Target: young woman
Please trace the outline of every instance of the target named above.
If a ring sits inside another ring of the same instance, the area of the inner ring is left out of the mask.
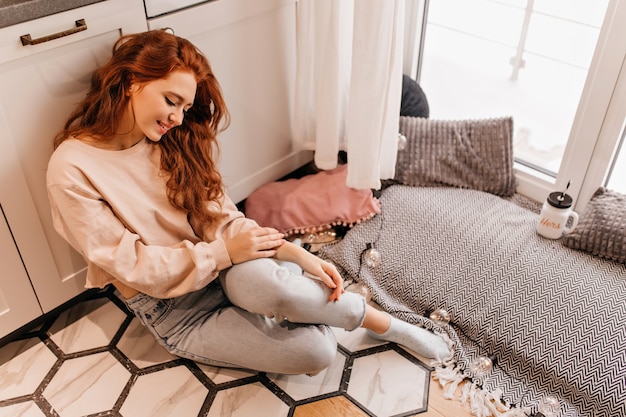
[[[215,366],[236,367],[287,374],[316,373],[328,366],[336,355],[336,341],[328,325],[351,330],[363,325],[373,337],[396,342],[428,357],[446,358],[451,354],[445,341],[431,332],[399,320],[367,305],[361,296],[345,292],[336,267],[284,239],[278,231],[245,218],[223,191],[223,184],[215,164],[216,135],[228,122],[228,114],[218,83],[205,56],[188,41],[162,30],[123,36],[115,43],[111,60],[94,73],[89,93],[73,112],[54,142],[55,150],[49,162],[47,181],[55,228],[88,262],[86,287],[115,286],[130,309],[168,351],[179,356]],[[279,265],[278,260],[293,262],[320,280],[308,278]]]

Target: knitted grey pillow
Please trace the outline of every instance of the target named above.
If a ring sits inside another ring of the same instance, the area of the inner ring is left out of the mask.
[[[399,130],[407,139],[407,146],[398,152],[394,180],[405,185],[416,186],[451,186],[483,191],[502,196],[513,196],[517,183],[513,167],[513,117],[469,120],[440,120],[401,116]]]
[[[626,195],[600,187],[592,197],[584,211],[576,228],[562,239],[563,244],[571,248],[588,252],[594,255],[622,263],[626,263]]]

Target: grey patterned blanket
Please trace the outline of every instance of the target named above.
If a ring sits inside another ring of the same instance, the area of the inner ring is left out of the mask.
[[[361,282],[372,290],[374,301],[396,316],[438,332],[446,332],[456,344],[453,361],[436,367],[435,375],[445,387],[446,395],[470,401],[474,414],[481,416],[520,416],[534,414],[543,397],[556,397],[560,403],[560,417],[626,417],[626,265],[603,260],[563,246],[560,241],[544,239],[535,233],[537,214],[499,197],[481,191],[442,187],[427,188],[395,185],[383,190],[381,197],[382,213],[351,229],[341,241],[322,248],[318,255],[335,263],[346,278]],[[483,377],[470,374],[471,363],[478,356],[492,355],[498,361],[492,371]],[[382,254],[382,263],[371,268],[361,261],[369,243]],[[439,326],[426,317],[438,307],[447,310],[451,316],[450,325]]]

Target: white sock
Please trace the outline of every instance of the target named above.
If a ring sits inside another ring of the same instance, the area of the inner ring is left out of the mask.
[[[442,337],[430,331],[403,321],[392,316],[389,329],[384,334],[378,334],[368,329],[368,334],[372,337],[376,339],[394,342],[412,350],[421,355],[428,358],[444,360],[450,358],[452,355],[447,343]]]

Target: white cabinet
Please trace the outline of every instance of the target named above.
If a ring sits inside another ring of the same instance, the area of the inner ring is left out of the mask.
[[[253,190],[263,184],[277,179],[310,161],[312,156],[310,152],[296,152],[292,146],[291,115],[295,81],[296,49],[296,0],[216,0],[147,21],[151,29],[169,27],[179,36],[189,39],[205,53],[220,83],[232,118],[230,127],[218,136],[221,152],[219,167],[231,198],[237,202],[245,198]]]
[[[0,291],[0,337],[11,332],[29,321],[34,319],[41,314],[41,310],[27,275],[7,224],[0,207],[0,253],[2,253],[2,275],[3,279]]]
[[[31,320],[33,308],[37,316],[49,311],[83,291],[85,267],[84,260],[53,230],[45,183],[45,176],[53,138],[74,106],[86,92],[92,71],[110,57],[112,44],[122,34],[147,30],[142,0],[108,0],[39,19],[0,29],[0,205],[5,216],[0,221],[0,242],[2,246],[0,276],[0,337]],[[72,34],[34,45],[23,45],[20,38],[27,34],[36,39],[75,28]],[[31,287],[31,295],[13,299],[19,288],[21,295],[23,288]],[[35,303],[30,302],[32,296],[36,296]],[[18,272],[23,261],[23,272]],[[81,27],[83,19],[87,30]]]

